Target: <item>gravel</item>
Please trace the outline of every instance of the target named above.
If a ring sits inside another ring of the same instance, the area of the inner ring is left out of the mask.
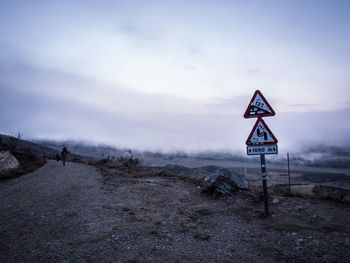
[[[213,199],[200,194],[201,187],[174,177],[142,177],[121,175],[115,170],[108,175],[102,175],[92,166],[68,162],[65,167],[54,161],[49,162],[34,173],[0,183],[0,262],[7,262],[346,262],[350,258],[349,219],[349,204],[292,197],[278,197],[278,202],[270,202],[271,216],[263,217],[263,202],[259,195],[249,191],[240,191],[225,198]]]

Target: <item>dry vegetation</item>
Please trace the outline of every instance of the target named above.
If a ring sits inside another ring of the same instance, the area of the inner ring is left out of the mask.
[[[92,164],[99,168],[104,175],[108,177],[117,175],[121,176],[136,177],[158,177],[173,178],[180,179],[187,182],[191,182],[197,185],[202,185],[206,177],[205,175],[200,175],[182,174],[176,175],[169,172],[165,169],[159,168],[152,168],[135,165],[137,162],[132,161],[127,163],[118,161],[114,161],[107,159],[102,159],[90,164]]]

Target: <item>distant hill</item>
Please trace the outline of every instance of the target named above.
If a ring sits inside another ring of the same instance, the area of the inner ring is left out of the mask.
[[[35,140],[34,142],[43,146],[60,151],[64,146],[67,147],[70,152],[83,156],[87,156],[92,157],[99,158],[116,157],[122,155],[126,150],[116,148],[111,146],[103,145],[94,145],[87,143],[76,141],[64,141],[42,140]]]
[[[43,156],[45,155],[47,157],[54,158],[59,151],[56,149],[54,149],[35,143],[20,139],[17,144],[18,147],[21,148],[29,150],[33,155],[38,156]],[[9,140],[11,137],[11,136],[0,134],[0,144],[7,145],[9,144]]]
[[[46,158],[54,158],[58,152],[58,151],[33,143],[23,140],[19,140],[13,137],[5,135],[0,134],[0,150],[3,156],[9,156],[9,158],[13,158],[17,164],[13,169],[2,169],[0,172],[0,180],[11,179],[34,171],[42,166],[46,163]]]
[[[43,140],[36,140],[32,142],[20,140],[19,145],[21,147],[30,149],[33,154],[41,156],[45,155],[48,158],[54,158],[56,154],[60,152],[65,145],[71,153],[69,159],[85,157],[104,158],[116,159],[128,152],[128,149],[122,149],[107,145],[95,145],[87,142],[67,140],[65,141]],[[350,146],[345,146],[341,147],[337,146],[317,145],[313,145],[291,153],[291,164],[298,166],[324,167],[339,168],[350,168]],[[247,163],[255,162],[259,162],[258,156],[254,157],[232,153],[218,152],[211,151],[190,153],[182,152],[181,151],[164,153],[160,152],[143,151],[133,150],[134,155],[141,160],[154,159],[161,159],[165,161],[180,159],[188,159],[222,161],[235,161]],[[284,165],[288,162],[285,155],[280,154],[278,155],[269,157],[269,163]],[[3,143],[7,141],[10,136],[0,135]]]

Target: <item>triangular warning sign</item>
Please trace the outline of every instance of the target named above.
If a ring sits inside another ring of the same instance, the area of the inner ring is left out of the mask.
[[[268,127],[262,118],[258,118],[246,142],[246,145],[262,145],[277,144],[278,141]]]
[[[270,116],[274,116],[275,114],[274,110],[272,108],[259,90],[256,90],[245,112],[244,117],[246,118],[263,117]]]

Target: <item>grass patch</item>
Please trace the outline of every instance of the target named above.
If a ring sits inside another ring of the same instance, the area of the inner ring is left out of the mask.
[[[202,175],[192,174],[176,174],[161,168],[155,168],[140,166],[126,166],[122,163],[118,161],[114,161],[107,159],[102,159],[93,163],[96,167],[100,169],[103,175],[107,177],[112,176],[110,177],[117,176],[124,176],[133,178],[148,177],[160,177],[172,179],[180,179],[184,181],[193,183],[202,186],[206,176]]]

